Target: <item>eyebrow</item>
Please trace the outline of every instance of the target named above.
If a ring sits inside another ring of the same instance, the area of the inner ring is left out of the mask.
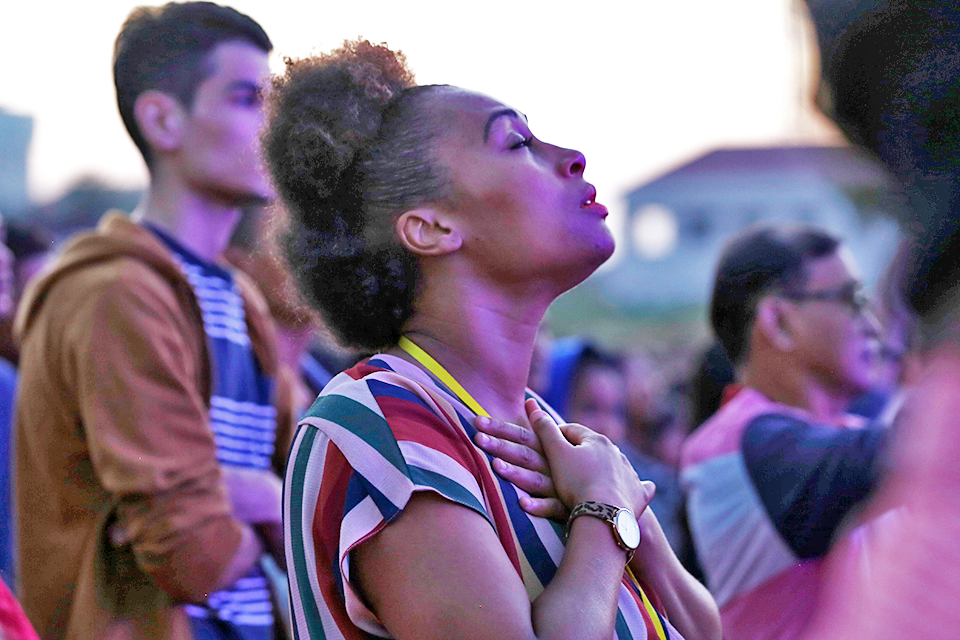
[[[526,118],[513,109],[505,108],[493,112],[488,119],[485,125],[483,137],[484,144],[488,141],[490,130],[494,122],[501,117],[511,117],[519,119],[524,119]]]

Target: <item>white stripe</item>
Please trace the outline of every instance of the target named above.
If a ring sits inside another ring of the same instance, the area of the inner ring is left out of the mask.
[[[338,557],[345,580],[349,581],[349,563],[345,562],[345,557],[351,547],[357,543],[374,529],[383,521],[383,517],[372,498],[368,495],[342,518],[340,529]]]
[[[211,309],[209,303],[205,304],[201,304],[202,315],[206,323],[222,325],[223,326],[237,328],[246,326],[245,319],[242,314],[238,318],[234,315],[226,313],[217,309]]]
[[[300,531],[294,532],[290,529],[291,518],[284,517],[285,540],[290,540],[293,535],[303,538],[304,558],[311,594],[317,605],[324,634],[329,640],[343,640],[343,636],[324,602],[316,571],[316,559],[312,528],[323,472],[328,440],[324,434],[318,432],[311,451],[301,451],[300,446],[307,429],[301,429],[298,434],[297,441],[292,450],[293,454],[288,464],[287,485],[284,492],[287,513],[292,507],[289,498],[293,492],[290,484],[292,472],[301,456],[308,456],[304,479],[303,500],[301,507],[302,527]],[[294,622],[298,627],[300,637],[305,640],[310,638],[300,594],[299,577],[294,568],[292,545],[285,543],[288,566],[291,570],[288,575],[292,596],[292,605],[295,611]]]
[[[267,444],[259,443],[246,439],[239,439],[220,434],[215,433],[215,443],[219,447],[239,452],[264,455],[269,457],[273,455],[275,448],[273,444]]]
[[[252,466],[258,468],[266,468],[270,466],[270,457],[266,456],[240,453],[224,449],[218,449],[216,453],[218,461],[229,464],[241,466]]]
[[[481,489],[474,475],[466,470],[461,463],[442,452],[418,442],[410,441],[399,441],[398,445],[405,460],[408,464],[432,471],[458,484],[470,492],[478,502],[486,509],[488,506],[485,502]]]
[[[346,458],[353,469],[373,484],[386,498],[400,509],[404,507],[413,490],[413,483],[408,477],[389,462],[375,449],[362,439],[338,424],[325,419],[310,416],[303,419],[301,423],[310,425],[322,430],[336,445]]]
[[[563,542],[549,521],[544,518],[534,517],[527,514],[524,514],[532,524],[536,532],[539,539],[547,551],[551,559],[556,566],[560,565],[565,549]],[[516,490],[519,496],[530,495],[522,490],[512,485]]]
[[[206,299],[200,298],[200,305],[205,314],[224,316],[231,320],[237,320],[242,321],[245,315],[243,307],[239,303],[239,298],[235,301],[226,301]]]
[[[270,422],[270,427],[258,428],[246,428],[233,425],[215,419],[211,421],[212,428],[215,432],[230,436],[247,439],[260,442],[274,442],[275,438],[275,422]]]
[[[276,415],[272,415],[267,417],[232,412],[218,408],[211,408],[211,418],[233,426],[245,426],[260,431],[267,429],[272,430],[276,424]]]
[[[244,589],[263,588],[267,588],[268,582],[266,576],[249,576],[238,579],[234,586],[235,588]]]
[[[212,338],[217,338],[224,339],[239,345],[244,346],[250,344],[249,336],[245,333],[239,333],[235,331],[228,330],[218,327],[205,325],[205,332]]]
[[[229,398],[215,395],[211,397],[211,405],[220,408],[237,413],[244,413],[269,417],[275,417],[276,413],[276,408],[270,405],[265,405],[247,401],[239,401]]]

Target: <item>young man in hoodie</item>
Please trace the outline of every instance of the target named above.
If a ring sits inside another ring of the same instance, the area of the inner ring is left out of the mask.
[[[72,239],[51,269],[25,292],[15,327],[23,348],[17,412],[16,491],[19,530],[20,594],[31,620],[43,638],[220,638],[271,639],[274,614],[259,558],[281,546],[279,469],[287,451],[292,421],[284,407],[275,406],[277,365],[272,324],[262,298],[244,277],[217,264],[244,205],[270,199],[272,190],[259,165],[258,136],[270,40],[256,21],[232,9],[204,2],[137,8],[127,19],[115,44],[114,73],[120,115],[149,168],[150,184],[132,217],[108,213],[94,231]]]

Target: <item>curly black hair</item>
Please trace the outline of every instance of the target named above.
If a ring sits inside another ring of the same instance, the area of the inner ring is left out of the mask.
[[[424,107],[425,97],[438,86],[416,86],[402,54],[364,40],[349,41],[330,53],[303,59],[286,59],[286,73],[274,79],[264,136],[266,162],[288,218],[283,243],[288,262],[305,297],[320,313],[330,328],[346,346],[370,352],[396,344],[412,311],[420,273],[417,261],[398,241],[392,225],[400,213],[425,204],[443,202],[448,196],[449,177],[432,152],[431,143],[441,129]]]

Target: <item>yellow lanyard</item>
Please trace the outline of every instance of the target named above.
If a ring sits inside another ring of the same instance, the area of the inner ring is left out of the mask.
[[[455,393],[458,398],[476,414],[490,417],[489,413],[485,411],[482,407],[459,383],[450,373],[431,356],[405,336],[401,336],[397,345],[425,367],[451,390]]]
[[[478,415],[491,416],[481,406],[444,367],[420,347],[404,336],[400,336],[398,346],[425,367],[453,392],[467,406]],[[628,566],[626,569],[640,594],[644,605],[660,640],[666,640],[666,635],[657,613],[631,570]]]
[[[666,640],[666,634],[661,623],[659,616],[652,604],[646,595],[632,571],[628,566],[626,570],[641,596],[643,604],[656,630],[657,636],[660,640]]]

